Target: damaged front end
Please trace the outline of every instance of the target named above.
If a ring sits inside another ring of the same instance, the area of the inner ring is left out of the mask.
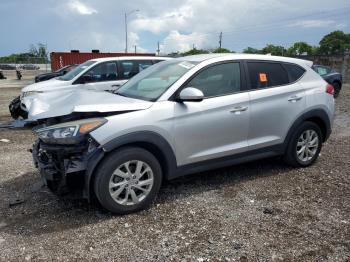
[[[40,129],[35,132],[40,136],[33,146],[32,154],[35,166],[39,169],[41,177],[50,190],[57,194],[61,195],[70,192],[78,193],[80,197],[89,199],[89,180],[92,171],[102,157],[104,153],[102,149],[99,145],[88,133],[104,124],[106,120],[102,119],[93,119],[77,121],[54,126],[47,128]]]

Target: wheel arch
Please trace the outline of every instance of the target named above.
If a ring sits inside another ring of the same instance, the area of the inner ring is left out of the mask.
[[[142,131],[138,132],[135,132],[113,139],[104,145],[103,146],[100,154],[94,162],[87,171],[86,185],[85,183],[86,195],[89,200],[94,190],[92,189],[95,171],[101,163],[104,158],[111,153],[121,148],[133,146],[142,148],[148,151],[154,155],[158,160],[161,166],[163,174],[163,179],[169,179],[177,167],[175,154],[172,148],[166,139],[160,135],[154,132],[150,131]]]
[[[312,122],[316,124],[320,127],[322,134],[322,139],[324,143],[329,137],[331,133],[331,123],[329,117],[327,113],[324,109],[313,109],[303,114],[295,120],[291,127],[290,127],[286,137],[284,141],[284,149],[286,149],[288,145],[290,139],[295,129],[302,123],[308,121]]]

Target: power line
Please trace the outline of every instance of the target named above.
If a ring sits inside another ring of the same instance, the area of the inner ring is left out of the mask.
[[[280,22],[294,21],[297,21],[302,18],[308,18],[308,20],[313,20],[309,17],[320,14],[322,16],[317,18],[321,18],[325,19],[330,18],[334,18],[334,14],[330,14],[333,12],[337,11],[336,16],[338,18],[343,16],[348,17],[350,7],[346,7],[344,8],[339,9],[335,9],[325,12],[325,11],[306,14],[301,16],[291,17],[268,23],[263,24],[240,27],[239,28],[227,31],[222,31],[222,33],[229,34],[233,34],[239,32],[245,31],[254,32],[259,32],[274,29],[284,28],[289,25],[287,25]],[[207,36],[220,33],[221,32],[213,31],[208,31],[210,32],[196,34],[196,39],[200,39]]]

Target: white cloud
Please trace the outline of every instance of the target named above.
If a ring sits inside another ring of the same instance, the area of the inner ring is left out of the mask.
[[[178,51],[183,52],[190,50],[194,44],[196,48],[203,48],[207,42],[206,38],[202,35],[198,33],[184,34],[180,34],[178,31],[174,30],[169,33],[169,34],[164,40],[160,48],[162,53],[169,53]]]
[[[140,41],[138,34],[133,32],[129,32],[128,37],[128,52],[134,52],[136,45],[136,51],[139,53],[144,53],[148,52],[148,50],[141,47],[139,43],[139,39]]]
[[[158,33],[162,32],[167,31],[172,28],[182,29],[188,25],[188,21],[193,17],[193,11],[191,6],[183,6],[176,10],[168,11],[164,13],[157,17],[149,17],[140,15],[137,19],[133,21],[131,27],[139,31],[149,31],[153,33]]]
[[[335,21],[331,20],[304,20],[296,22],[288,25],[290,26],[288,27],[294,27],[311,28],[319,28],[328,27],[334,25]]]
[[[255,0],[250,1],[232,0],[221,0],[216,3],[209,0],[188,0],[182,1],[178,0],[178,6],[168,6],[162,3],[160,8],[159,1],[154,0],[149,4],[158,2],[157,8],[162,10],[159,12],[154,12],[147,8],[142,8],[135,18],[130,21],[130,31],[137,33],[144,32],[149,32],[155,35],[159,35],[159,39],[162,43],[161,52],[181,51],[182,52],[191,49],[193,44],[198,48],[217,47],[219,32],[224,30],[224,43],[227,38],[226,31],[239,30],[241,26],[250,26],[254,27],[256,23],[261,23],[269,18],[265,14],[271,12],[271,9],[284,9],[286,5],[278,0],[267,0],[263,1]],[[254,19],[247,21],[247,17],[254,15]],[[166,35],[165,39],[163,35]]]
[[[81,15],[90,15],[98,13],[97,10],[77,0],[75,0],[67,3],[67,8],[72,12]]]

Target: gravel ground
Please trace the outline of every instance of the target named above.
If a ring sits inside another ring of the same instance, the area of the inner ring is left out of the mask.
[[[91,206],[83,201],[58,198],[40,186],[38,172],[33,166],[30,153],[27,152],[34,140],[31,130],[0,130],[0,139],[7,139],[11,142],[0,142],[0,261],[58,260],[151,261],[272,261],[280,260],[307,261],[349,261],[350,253],[350,143],[350,85],[345,85],[343,91],[337,101],[337,115],[333,134],[324,146],[319,160],[311,167],[304,169],[293,169],[286,166],[278,159],[269,159],[181,178],[164,184],[156,202],[149,210],[126,216],[114,216],[95,206]],[[0,88],[0,121],[9,120],[7,106],[10,99],[18,94],[19,88]]]

